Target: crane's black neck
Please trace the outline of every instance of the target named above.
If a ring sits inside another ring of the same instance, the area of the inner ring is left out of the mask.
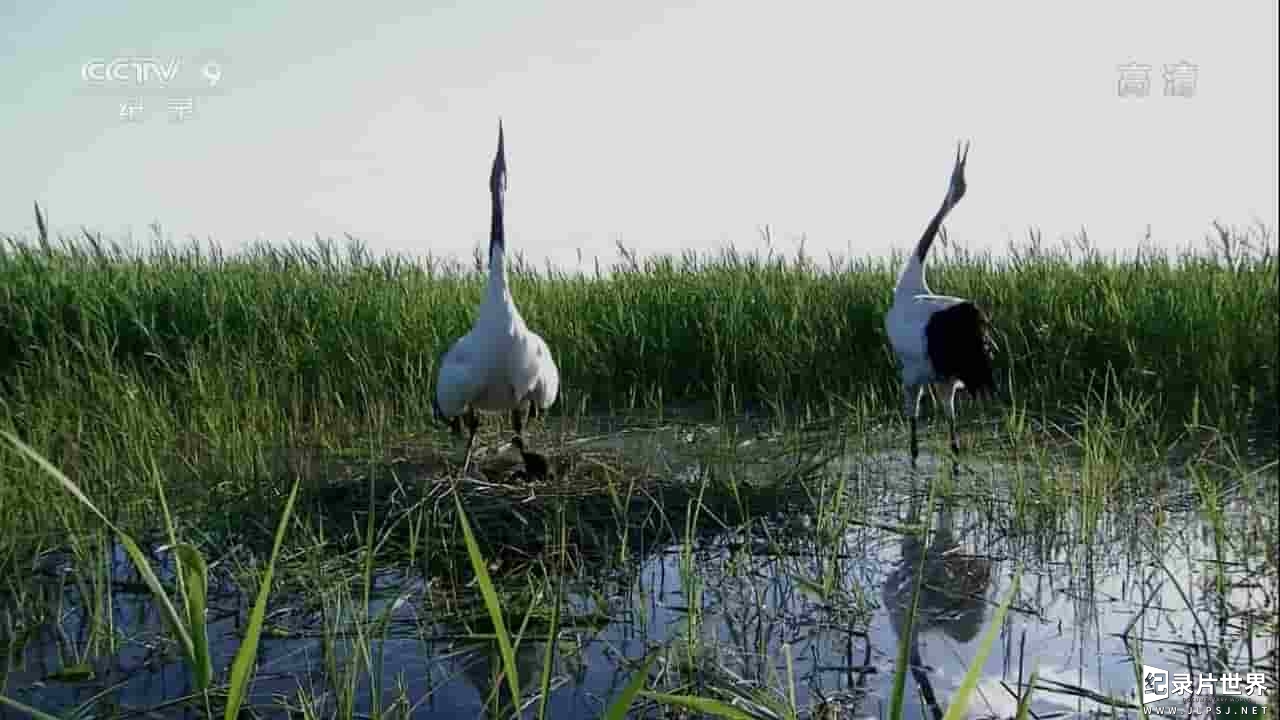
[[[491,225],[489,255],[491,263],[501,261],[505,248],[504,213],[504,207],[501,189],[495,189],[492,193]]]
[[[930,248],[937,236],[941,225],[951,208],[950,198],[948,195],[943,204],[929,222],[917,245],[916,255],[920,264],[924,263]]]
[[[491,213],[490,254],[491,272],[501,272],[501,266],[505,245],[504,216],[504,197],[506,178],[504,136],[501,119],[499,125],[498,142],[490,177],[490,187],[492,207]]]

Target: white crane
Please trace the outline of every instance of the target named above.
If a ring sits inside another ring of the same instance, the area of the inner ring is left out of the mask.
[[[549,408],[556,400],[559,384],[559,373],[546,341],[528,328],[513,300],[508,286],[504,260],[505,249],[503,196],[506,184],[506,170],[502,124],[500,120],[497,153],[491,170],[490,187],[492,206],[488,281],[477,319],[469,332],[457,340],[441,360],[433,403],[434,416],[448,424],[456,435],[464,422],[469,432],[463,470],[464,475],[470,463],[479,422],[477,411],[496,412],[510,411],[516,436],[522,437],[525,410],[531,419]],[[522,440],[518,445],[525,456],[537,454],[525,453]]]
[[[976,396],[995,392],[991,358],[992,343],[986,315],[973,303],[964,299],[933,294],[926,283],[924,265],[928,251],[945,217],[964,196],[966,189],[964,173],[968,150],[968,142],[957,145],[956,158],[948,190],[940,208],[928,224],[913,253],[905,264],[895,289],[893,303],[885,318],[886,331],[901,370],[904,410],[910,421],[911,456],[913,466],[918,456],[917,423],[921,396],[926,385],[932,384],[944,393],[944,408],[949,420],[953,458],[959,456],[959,446],[956,426],[955,395],[961,386]]]

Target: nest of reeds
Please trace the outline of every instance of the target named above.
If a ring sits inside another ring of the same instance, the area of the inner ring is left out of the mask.
[[[521,477],[522,459],[518,450],[502,439],[482,438],[466,474],[461,473],[462,444],[445,436],[430,436],[372,450],[302,454],[313,478],[302,498],[324,521],[326,537],[340,549],[355,549],[368,541],[370,513],[383,553],[414,546],[415,557],[448,564],[452,571],[469,564],[456,511],[461,505],[484,553],[507,569],[544,558],[563,544],[572,557],[585,560],[641,555],[660,545],[685,541],[690,530],[698,535],[751,518],[764,518],[811,502],[798,479],[820,470],[828,460],[812,449],[773,438],[726,442],[715,428],[688,424],[626,429],[595,436],[534,441],[529,448],[546,456],[550,470],[549,478],[530,481]],[[696,522],[687,526],[691,511]]]
[[[627,528],[634,541],[664,529],[653,522],[654,509],[673,503],[676,494],[682,507],[690,491],[668,449],[660,443],[627,443],[617,434],[604,438],[589,438],[535,447],[548,460],[549,477],[531,481],[521,476],[522,457],[508,442],[479,447],[465,476],[461,472],[461,448],[427,441],[404,443],[375,454],[352,452],[309,458],[312,476],[318,474],[311,486],[312,507],[328,519],[328,524],[350,528],[350,542],[359,542],[371,511],[378,526],[409,527],[400,521],[414,515],[415,524],[425,517],[434,534],[433,547],[465,553],[458,530],[454,494],[458,496],[479,541],[491,552],[502,554],[513,550],[523,555],[537,555],[557,534],[561,522],[577,553],[609,552],[621,538],[620,528]]]

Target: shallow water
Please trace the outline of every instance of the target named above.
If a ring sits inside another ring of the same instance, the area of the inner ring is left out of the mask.
[[[1133,703],[1136,679],[1131,648],[1140,649],[1144,663],[1177,672],[1206,669],[1203,650],[1188,658],[1187,643],[1210,643],[1221,666],[1242,675],[1274,663],[1275,637],[1250,637],[1243,608],[1275,614],[1275,578],[1249,577],[1246,557],[1216,557],[1212,531],[1191,507],[1165,509],[1158,534],[1140,504],[1106,516],[1087,532],[1068,519],[1032,531],[1013,523],[1002,478],[1012,469],[980,462],[966,466],[945,503],[926,509],[928,465],[913,480],[897,454],[852,455],[832,465],[856,507],[852,523],[828,529],[812,514],[792,511],[751,525],[700,535],[692,554],[694,596],[682,571],[682,544],[661,545],[625,568],[571,578],[549,717],[594,719],[627,682],[641,657],[664,645],[667,676],[702,682],[701,695],[730,685],[785,701],[790,656],[799,708],[830,698],[844,717],[886,716],[911,582],[923,557],[925,577],[918,608],[915,660],[926,669],[908,681],[906,717],[931,717],[930,697],[943,709],[977,654],[979,642],[1021,564],[1021,585],[989,656],[969,717],[1013,716],[1017,689],[1035,669],[1043,680]],[[371,713],[375,694],[384,710],[399,696],[408,697],[414,718],[482,716],[497,656],[492,644],[467,642],[454,612],[430,601],[427,585],[418,574],[388,569],[378,574],[372,615],[388,610],[386,630],[373,630],[368,659],[340,639],[327,654],[322,625],[308,609],[272,606],[268,624],[289,632],[263,637],[252,701],[261,715],[297,705],[300,691],[329,716],[339,701],[330,667],[360,666],[350,694],[357,712]],[[92,639],[71,587],[51,588],[53,614],[6,674],[4,694],[58,714],[94,702],[102,713],[152,708],[190,693],[185,667],[157,651],[161,620],[143,590],[116,589],[110,616],[120,643],[114,655],[88,659],[96,677],[86,681],[54,679]],[[216,671],[228,667],[238,645],[245,600],[227,589],[215,595],[209,623]],[[1110,713],[1111,707],[1060,689],[1036,691],[1031,708],[1040,717]],[[523,688],[538,684],[545,645],[530,638],[517,651]],[[929,545],[893,529],[915,521],[933,523]],[[134,578],[119,550],[112,562],[118,578]],[[569,619],[594,613],[608,620],[573,628]],[[155,709],[160,716],[203,715],[176,707]],[[369,691],[369,665],[383,690]]]

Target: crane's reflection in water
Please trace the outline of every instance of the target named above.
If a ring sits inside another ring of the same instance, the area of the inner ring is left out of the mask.
[[[939,704],[929,675],[932,670],[923,660],[921,637],[940,634],[958,643],[969,643],[977,637],[986,617],[988,604],[986,597],[992,578],[991,559],[968,553],[957,536],[952,500],[942,500],[937,510],[935,525],[926,546],[920,533],[904,534],[901,541],[901,559],[886,578],[882,593],[896,637],[902,639],[911,611],[913,589],[918,573],[923,572],[916,610],[908,641],[910,670],[919,687],[924,701],[936,720],[943,718],[943,709]],[[914,524],[920,521],[921,493],[912,492],[907,521]]]

